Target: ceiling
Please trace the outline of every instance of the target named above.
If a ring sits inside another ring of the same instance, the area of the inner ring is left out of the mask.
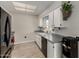
[[[13,4],[12,1],[2,1],[4,2],[0,2],[0,6],[1,5],[5,8],[11,13],[17,13],[26,14],[39,15],[47,9],[53,2],[54,1],[17,1],[15,2],[25,3],[23,4],[28,4],[36,6],[36,8],[33,13],[26,12],[24,11],[20,11],[15,9]]]

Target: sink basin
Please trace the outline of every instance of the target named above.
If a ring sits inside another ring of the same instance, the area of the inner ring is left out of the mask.
[[[61,42],[63,37],[62,35],[56,34],[52,34],[52,38],[53,36],[52,41],[55,42]]]

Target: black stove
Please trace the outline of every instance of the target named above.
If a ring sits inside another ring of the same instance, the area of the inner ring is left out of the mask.
[[[63,51],[64,56],[68,58],[78,58],[78,42],[79,38],[78,37],[74,38],[76,37],[63,37],[62,45]]]

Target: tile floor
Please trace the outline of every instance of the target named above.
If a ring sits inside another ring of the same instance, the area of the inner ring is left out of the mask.
[[[36,42],[29,42],[31,43],[26,43],[18,44],[14,46],[14,50],[12,52],[11,57],[14,58],[44,58],[44,56],[35,43]]]

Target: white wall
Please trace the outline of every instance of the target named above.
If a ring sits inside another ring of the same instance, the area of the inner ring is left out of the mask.
[[[75,1],[77,2],[74,1],[72,2],[71,2],[73,6],[72,13],[71,17],[67,20],[69,21],[65,21],[64,24],[67,25],[67,29],[60,30],[59,32],[62,33],[60,32],[65,33],[67,33],[71,35],[75,36],[79,36],[79,1]],[[68,32],[69,32],[70,33],[68,33]]]
[[[15,40],[16,38],[15,44],[21,43],[24,42],[34,41],[34,38],[33,33],[36,29],[38,25],[38,20],[37,16],[28,15],[22,14],[13,14],[12,21],[12,30],[15,31]],[[24,36],[28,36],[27,37],[25,40]]]
[[[72,20],[72,29],[75,35],[78,36],[79,36],[79,1],[75,1],[77,2],[72,2],[73,6],[73,12],[71,17],[70,20]],[[79,56],[79,41],[78,43],[78,58]]]
[[[70,19],[72,22],[73,29],[72,27],[72,29],[75,35],[79,36],[79,1],[75,1],[77,2],[72,2],[73,6],[73,11],[72,15]]]

